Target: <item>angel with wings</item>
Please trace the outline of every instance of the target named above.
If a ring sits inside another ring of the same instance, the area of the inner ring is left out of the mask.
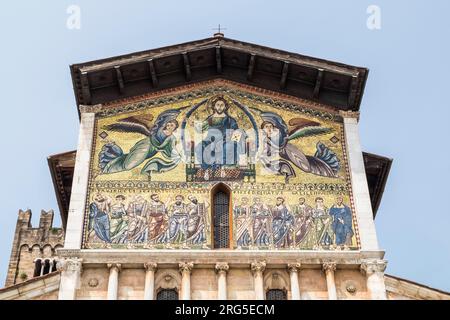
[[[106,130],[121,132],[142,134],[145,138],[139,141],[130,149],[129,153],[124,153],[121,147],[113,142],[104,145],[99,155],[99,165],[103,174],[113,173],[130,170],[140,165],[148,159],[150,159],[142,168],[141,173],[151,175],[152,172],[159,173],[165,172],[173,169],[178,165],[182,157],[176,148],[177,140],[174,134],[179,125],[176,119],[181,111],[171,109],[161,113],[153,124],[147,124],[154,117],[144,115],[137,117],[129,117],[118,121],[105,127]],[[158,153],[159,157],[155,157]]]
[[[320,126],[320,123],[306,119],[300,118],[294,118],[289,121],[290,129],[283,119],[277,114],[270,112],[261,112],[260,115],[263,121],[261,126],[262,136],[261,152],[259,158],[268,171],[280,175],[284,175],[287,183],[291,178],[296,176],[295,171],[292,164],[305,172],[321,176],[336,178],[340,167],[340,163],[338,158],[334,152],[321,142],[317,143],[315,155],[306,155],[298,148],[290,142],[294,140],[316,135],[329,133],[332,129]]]

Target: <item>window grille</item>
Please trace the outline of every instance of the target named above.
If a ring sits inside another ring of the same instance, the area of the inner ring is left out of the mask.
[[[266,299],[269,300],[287,300],[286,292],[284,290],[278,289],[271,289],[267,291],[266,295]]]
[[[229,248],[229,241],[230,243],[229,234],[229,195],[223,191],[219,191],[214,194],[214,248]]]
[[[161,289],[157,294],[157,300],[178,300],[178,291],[175,289]]]

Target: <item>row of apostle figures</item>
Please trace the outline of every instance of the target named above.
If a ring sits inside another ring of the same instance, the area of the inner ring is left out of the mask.
[[[107,246],[114,244],[137,244],[185,247],[200,246],[205,247],[207,239],[206,234],[209,227],[207,216],[208,202],[202,203],[193,195],[188,196],[186,201],[183,195],[177,195],[173,201],[169,200],[165,204],[160,198],[158,194],[152,194],[149,202],[140,195],[133,196],[130,201],[126,201],[126,197],[122,195],[116,195],[114,200],[98,192],[89,207],[89,224],[88,229],[90,242],[95,238]],[[305,198],[300,198],[296,205],[287,205],[283,197],[277,197],[274,205],[267,205],[261,201],[261,197],[254,197],[252,205],[247,197],[242,197],[239,204],[235,205],[233,209],[235,234],[234,238],[238,248],[285,248],[314,249],[338,247],[348,247],[352,245],[353,230],[351,209],[343,203],[343,196],[338,196],[335,203],[328,209],[322,197],[316,197],[314,206],[307,205]]]
[[[234,213],[236,228],[236,240],[238,248],[251,247],[288,248],[311,249],[321,249],[336,247],[347,248],[352,245],[353,230],[351,209],[343,203],[343,196],[338,196],[335,203],[329,208],[325,206],[323,198],[319,197],[315,198],[315,205],[311,206],[306,203],[305,198],[300,198],[298,204],[292,206],[286,205],[284,197],[277,197],[275,205],[265,205],[259,197],[254,197],[251,205],[247,197],[243,197],[238,205],[234,206]]]
[[[140,195],[135,195],[129,202],[124,195],[115,195],[115,202],[109,197],[99,193],[95,195],[94,200],[89,207],[89,238],[94,237],[107,245],[114,244],[144,244],[148,245],[169,244],[173,243],[185,245],[204,245],[206,241],[205,227],[207,223],[205,217],[206,207],[205,203],[200,203],[194,195],[188,196],[186,203],[183,195],[177,195],[174,201],[168,201],[168,205],[160,200],[159,194],[152,194],[149,202]]]

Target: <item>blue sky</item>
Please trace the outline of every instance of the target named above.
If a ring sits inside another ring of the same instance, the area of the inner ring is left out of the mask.
[[[450,179],[448,122],[450,110],[447,98],[450,49],[448,38],[450,30],[450,1],[362,0],[271,1],[172,1],[80,1],[30,1],[16,0],[1,4],[0,14],[1,52],[0,102],[3,119],[0,130],[3,155],[0,159],[1,176],[0,191],[0,282],[5,279],[18,209],[32,209],[34,226],[38,224],[40,210],[53,208],[59,214],[46,159],[48,155],[76,149],[78,120],[69,69],[70,64],[210,37],[219,23],[224,26],[227,37],[349,64],[368,67],[370,72],[361,108],[360,130],[363,150],[394,158],[394,162],[376,222],[379,241],[389,261],[387,273],[449,291],[450,239],[449,235],[450,217],[448,183]],[[78,5],[81,10],[81,30],[71,30],[66,27],[68,5]],[[381,10],[381,30],[369,30],[366,25],[368,5],[377,5]]]

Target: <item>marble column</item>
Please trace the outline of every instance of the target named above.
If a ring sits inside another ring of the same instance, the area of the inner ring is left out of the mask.
[[[292,264],[288,264],[288,268],[290,275],[291,298],[293,300],[301,300],[301,298],[299,286],[299,279],[298,274],[300,270],[301,266],[301,263],[296,263]]]
[[[218,300],[227,300],[227,273],[229,269],[229,265],[226,263],[217,263],[215,267],[215,269],[218,275]]]
[[[109,276],[108,286],[107,299],[110,300],[117,300],[118,292],[119,273],[121,269],[121,264],[117,264],[113,263],[107,265],[110,271]]]
[[[337,300],[337,294],[334,274],[336,270],[336,263],[334,262],[324,262],[322,268],[323,266],[323,271],[325,272],[327,285],[328,295],[328,299],[331,300]]]
[[[45,260],[41,260],[41,265],[40,276],[43,276],[44,272],[45,264]]]
[[[362,262],[361,267],[361,271],[366,275],[367,287],[369,293],[372,300],[387,300],[386,289],[384,279],[384,272],[387,265],[387,261],[383,260],[367,260]]]
[[[264,288],[263,273],[265,269],[266,265],[266,261],[256,261],[258,262],[253,262],[251,265],[251,269],[253,273],[254,279],[255,300],[264,300],[265,298]]]
[[[59,300],[75,300],[76,296],[76,291],[79,287],[80,278],[82,271],[82,259],[76,258],[61,258],[57,263],[57,270],[61,272],[61,276],[58,297]]]
[[[155,276],[155,272],[157,268],[157,264],[155,263],[146,263],[145,262],[144,267],[146,269],[145,278],[144,296],[144,300],[154,300],[154,290],[155,290],[154,286]]]
[[[179,263],[179,270],[182,276],[181,285],[181,300],[190,300],[191,298],[191,294],[190,277],[192,269],[194,265],[193,262],[182,262],[184,263]]]

